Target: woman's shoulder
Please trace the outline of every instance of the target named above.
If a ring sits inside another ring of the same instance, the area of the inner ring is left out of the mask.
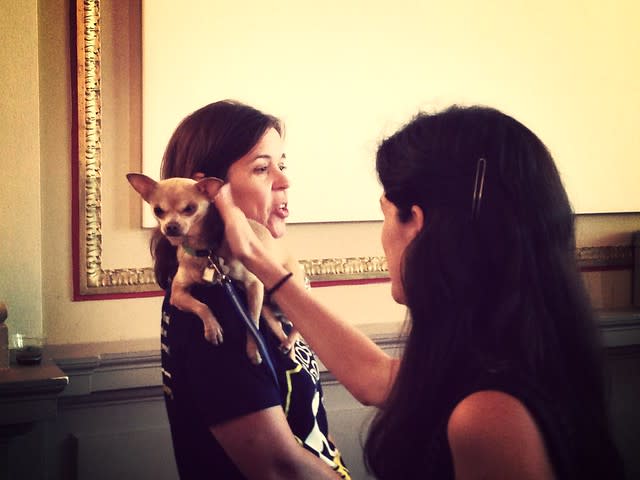
[[[517,398],[505,392],[496,390],[482,390],[470,394],[461,400],[454,408],[449,418],[448,425],[448,434],[457,437],[473,439],[475,437],[483,438],[487,435],[493,435],[502,432],[502,434],[515,433],[519,430],[529,431],[532,427],[535,428],[535,421],[523,403]]]
[[[475,471],[484,471],[489,479],[497,475],[510,477],[511,473],[519,478],[527,478],[527,474],[543,475],[535,478],[553,478],[551,464],[547,454],[543,437],[534,417],[521,400],[506,392],[495,390],[482,390],[471,393],[460,401],[453,410],[448,420],[447,435],[453,458],[456,472]]]

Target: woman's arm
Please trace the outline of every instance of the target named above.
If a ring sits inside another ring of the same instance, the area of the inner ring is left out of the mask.
[[[551,480],[555,478],[550,460],[541,434],[534,419],[524,405],[517,399],[505,393],[497,391],[479,391],[465,398],[457,405],[448,421],[447,434],[453,461],[456,479],[461,480],[512,478],[538,480]]]
[[[298,329],[301,334],[325,365],[355,398],[365,405],[381,406],[386,399],[397,372],[398,360],[390,357],[384,352],[367,336],[349,324],[310,295],[308,291],[295,282],[286,282],[273,296],[276,302],[286,316]],[[276,271],[277,265],[264,268]],[[279,272],[284,275],[286,271]]]
[[[249,479],[275,480],[280,479],[292,480],[303,479],[335,480],[340,477],[327,464],[297,443],[280,406],[275,406],[240,417],[210,428],[211,432],[241,472]]]
[[[296,327],[325,365],[348,390],[361,402],[367,405],[381,406],[386,398],[396,375],[399,361],[387,355],[369,338],[312,297],[298,282],[287,281],[272,295],[285,315]],[[234,203],[228,183],[220,191],[215,201],[225,223],[225,235],[233,253],[260,279],[267,290],[276,284],[289,272],[270,254],[269,245],[264,245],[255,235],[242,211]]]

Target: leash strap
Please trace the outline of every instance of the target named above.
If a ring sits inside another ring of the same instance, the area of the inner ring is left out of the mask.
[[[235,307],[237,312],[255,339],[263,359],[268,367],[278,388],[280,387],[275,368],[272,361],[263,338],[259,331],[256,327],[254,323],[249,317],[245,309],[241,303],[233,286],[229,277],[225,277],[226,279],[221,282]]]
[[[236,311],[247,328],[254,338],[256,342],[261,355],[269,370],[278,389],[280,389],[280,386],[275,368],[265,342],[261,334],[254,323],[249,316],[245,308],[239,298],[230,278],[222,272],[215,261],[209,256],[210,267],[216,270],[217,275],[215,281],[221,283],[232,302]]]

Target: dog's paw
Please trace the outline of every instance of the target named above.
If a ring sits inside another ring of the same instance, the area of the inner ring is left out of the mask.
[[[252,364],[256,365],[260,365],[262,362],[262,358],[259,352],[255,352],[255,354],[249,357]]]
[[[295,360],[295,356],[294,347],[297,338],[298,337],[294,338],[289,337],[280,344],[279,349],[284,355],[289,357],[291,360]]]
[[[205,324],[204,334],[206,339],[210,342],[215,345],[219,345],[223,343],[223,332],[221,327],[207,327]]]
[[[258,365],[262,363],[262,358],[260,354],[258,346],[254,338],[250,334],[247,338],[246,349],[246,353],[248,358],[253,365]]]

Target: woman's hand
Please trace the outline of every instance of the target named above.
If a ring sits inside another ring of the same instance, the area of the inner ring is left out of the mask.
[[[262,253],[262,243],[256,235],[251,227],[247,218],[240,208],[235,204],[229,182],[220,188],[218,193],[214,198],[214,203],[218,210],[222,218],[225,225],[225,237],[230,247],[232,254],[250,267],[251,261]]]
[[[235,204],[229,183],[222,186],[214,199],[214,203],[218,209],[225,226],[225,238],[233,256],[237,258],[267,286],[273,285],[287,272],[279,260],[273,253],[273,239],[267,229],[263,227],[264,235],[259,237],[242,210]]]
[[[305,339],[327,367],[359,401],[367,405],[383,406],[397,374],[399,361],[392,358],[379,348],[370,338],[313,298],[299,282],[286,282],[275,294],[275,300],[285,315],[299,330]],[[285,268],[255,234],[242,210],[234,203],[230,185],[226,183],[220,190],[214,201],[225,224],[225,236],[233,254],[269,288],[275,285],[289,273]],[[342,339],[337,343],[336,338]],[[350,346],[345,350],[344,345]]]

